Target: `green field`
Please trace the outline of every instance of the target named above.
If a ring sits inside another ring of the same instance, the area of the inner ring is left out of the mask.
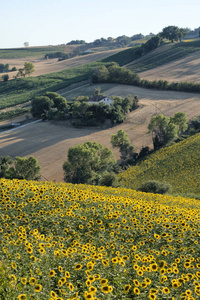
[[[103,63],[99,62],[96,62],[65,70],[60,72],[34,77],[21,78],[5,82],[0,82],[0,95],[1,93],[0,102],[0,109],[17,105],[18,104],[24,103],[34,98],[35,97],[44,93],[47,91],[56,91],[72,84],[86,80],[92,75],[94,69],[99,67]]]
[[[0,59],[14,59],[30,57],[39,57],[43,58],[44,57],[46,53],[60,52],[64,52],[66,46],[64,45],[60,46],[33,47],[23,48],[3,49],[0,49]]]
[[[188,193],[200,194],[200,133],[195,135],[169,147],[163,148],[150,155],[143,161],[139,164],[137,166],[131,167],[126,171],[120,174],[119,177],[123,186],[127,188],[138,189],[142,183],[149,180],[153,180],[164,181],[168,182],[172,185],[174,194],[178,193],[181,194],[190,194]]]

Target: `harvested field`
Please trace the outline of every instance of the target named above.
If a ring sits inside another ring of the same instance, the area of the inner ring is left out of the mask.
[[[121,48],[117,49],[100,52],[94,53],[86,55],[80,56],[65,60],[59,62],[57,58],[53,59],[49,59],[47,60],[43,58],[32,58],[10,59],[0,59],[0,63],[4,64],[9,63],[11,69],[14,65],[17,69],[22,68],[23,68],[24,64],[24,63],[28,61],[33,63],[35,68],[35,72],[31,75],[35,77],[41,75],[62,71],[66,69],[75,67],[99,60],[114,54],[123,50]],[[17,71],[13,72],[9,72],[9,76],[11,80],[17,73]],[[7,73],[1,73],[2,75]]]
[[[30,125],[10,131],[5,132],[0,134],[0,155],[9,155],[13,157],[18,156],[28,156],[32,155],[37,158],[42,168],[42,180],[63,181],[63,175],[62,166],[67,157],[68,149],[73,146],[88,141],[96,141],[101,143],[105,146],[111,147],[110,140],[111,134],[115,134],[120,128],[126,131],[131,141],[137,150],[146,145],[152,146],[151,136],[147,131],[147,126],[151,117],[157,113],[162,113],[168,116],[180,111],[186,113],[189,119],[200,114],[200,94],[195,94],[166,91],[158,91],[128,86],[124,86],[114,84],[96,85],[90,86],[86,85],[79,88],[88,90],[100,86],[102,90],[108,96],[114,95],[123,97],[129,94],[138,96],[140,100],[140,108],[128,114],[127,119],[124,123],[118,126],[106,129],[96,128],[77,128],[61,123],[54,124],[49,122],[42,122]],[[114,152],[116,158],[119,158],[119,154],[116,149]],[[77,87],[76,92],[81,94]]]
[[[196,51],[196,52],[190,55],[178,60],[174,61],[144,72],[139,73],[140,77],[144,79],[153,80],[166,80],[171,82],[173,81],[178,82],[182,82],[187,81],[195,83],[200,83],[200,51]]]

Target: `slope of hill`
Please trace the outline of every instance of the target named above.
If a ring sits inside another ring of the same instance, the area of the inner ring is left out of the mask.
[[[114,55],[108,57],[102,60],[104,62],[109,62],[113,61],[118,63],[120,66],[124,65],[128,68],[136,73],[151,69],[161,65],[166,64],[179,59],[197,51],[200,50],[200,39],[195,41],[190,41],[175,43],[171,43],[165,44],[161,46],[154,50],[153,50],[139,58],[136,52],[139,47],[134,47],[120,52]]]
[[[192,54],[186,56],[186,57],[174,61],[146,71],[142,72],[139,74],[142,79],[146,79],[151,81],[156,80],[166,80],[170,82],[174,81],[175,82],[182,82],[187,81],[195,83],[200,83],[200,50],[197,51],[196,51]]]
[[[187,42],[171,43],[164,45],[161,46],[138,59],[128,64],[126,67],[133,71],[137,73],[141,72],[166,64],[184,57],[195,52],[196,51],[200,50],[200,40],[196,40],[198,41]]]
[[[152,149],[152,138],[147,129],[148,124],[152,116],[160,112],[170,117],[175,113],[181,111],[187,114],[188,120],[200,114],[200,95],[198,94],[143,89],[138,87],[124,85],[110,84],[97,84],[91,85],[88,83],[74,90],[66,91],[61,94],[69,100],[71,97],[83,95],[92,95],[95,88],[101,88],[102,92],[109,97],[113,96],[120,96],[124,98],[129,94],[133,96],[138,95],[140,102],[140,108],[128,114],[126,121],[119,125],[109,128],[99,128],[93,127],[75,128],[64,122],[55,123],[49,122],[43,122],[34,124],[21,128],[17,128],[13,131],[2,132],[0,135],[1,140],[0,149],[0,155],[9,155],[13,157],[18,156],[36,156],[42,169],[42,175],[49,180],[63,181],[63,173],[62,166],[67,157],[68,148],[87,141],[96,141],[111,149],[110,139],[112,134],[116,134],[119,129],[126,131],[132,144],[136,147],[136,152],[140,150],[142,146],[150,146]],[[119,152],[114,148],[115,157],[119,159]]]
[[[126,171],[120,174],[119,177],[126,188],[138,189],[142,183],[148,180],[153,180],[166,181],[172,184],[174,193],[193,193],[200,194],[200,134],[197,134],[179,143],[173,145],[169,147],[163,148],[156,152],[152,154],[143,161],[138,165],[130,168]]]
[[[200,264],[199,260],[200,246],[200,206],[199,201],[188,199],[141,193],[124,189],[115,189],[82,185],[44,183],[31,181],[13,180],[7,180],[1,179],[0,222],[1,220],[0,271],[3,276],[1,283],[1,299],[17,299],[21,300],[36,299],[40,300],[57,299],[61,300],[68,299],[92,300],[103,299],[137,300],[156,299],[189,299],[183,295],[190,295],[190,299],[199,299],[200,293]]]

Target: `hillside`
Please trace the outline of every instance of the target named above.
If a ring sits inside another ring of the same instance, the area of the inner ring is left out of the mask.
[[[119,152],[115,149],[111,148],[110,139],[112,134],[116,134],[119,129],[126,131],[132,144],[136,147],[136,152],[140,150],[142,146],[150,146],[152,149],[152,138],[147,129],[148,124],[152,116],[160,112],[170,117],[175,113],[181,111],[187,114],[188,120],[200,114],[200,95],[196,94],[179,92],[151,90],[125,85],[110,84],[92,85],[88,83],[72,90],[62,90],[61,94],[68,99],[81,95],[91,95],[95,88],[100,87],[103,93],[110,97],[114,95],[117,96],[125,97],[129,94],[133,95],[138,95],[140,102],[140,108],[128,114],[125,122],[119,125],[110,128],[100,127],[95,127],[75,128],[64,122],[41,122],[10,131],[0,133],[1,142],[0,149],[0,155],[10,155],[14,158],[16,156],[35,156],[38,160],[42,168],[42,175],[48,180],[63,181],[63,173],[62,166],[67,157],[68,148],[87,141],[96,141],[110,148],[114,151],[115,157],[119,159]]]
[[[139,59],[135,60],[127,65],[128,68],[136,73],[145,71],[165,64],[168,64],[176,60],[180,60],[182,58],[187,56],[200,50],[200,40],[195,40],[197,41],[180,42],[176,43],[171,43],[162,45],[156,49],[144,55]]]
[[[142,72],[139,74],[142,79],[155,80],[165,80],[177,82],[182,82],[187,81],[195,83],[200,83],[200,52],[199,50],[191,54],[181,59],[181,58],[174,61],[146,71]]]
[[[18,69],[23,67],[25,62],[31,62],[34,64],[35,72],[30,76],[34,77],[55,72],[59,72],[67,69],[97,61],[119,52],[121,51],[121,48],[109,50],[101,51],[97,48],[95,53],[85,55],[75,56],[75,57],[60,61],[58,61],[58,58],[54,58],[46,60],[44,57],[45,54],[48,53],[48,49],[44,48],[47,49],[41,53],[39,57],[33,52],[29,52],[34,56],[26,56],[24,57],[22,52],[22,57],[12,58],[1,58],[1,49],[0,52],[0,63],[5,64],[9,64],[10,68],[15,67]],[[1,73],[1,75],[8,73],[11,80],[17,73],[17,71],[12,71],[14,72]],[[77,49],[73,46],[69,46],[68,50],[70,54],[70,48],[71,47],[71,51]],[[66,50],[65,53],[69,53]]]
[[[193,193],[200,194],[200,171],[199,167],[200,163],[200,134],[197,134],[181,142],[169,147],[163,148],[156,152],[152,154],[143,161],[138,165],[130,168],[126,171],[120,174],[119,179],[120,177],[121,181],[126,188],[138,189],[142,182],[149,180],[153,180],[166,181],[172,184],[173,188],[173,193],[178,193],[182,194]]]
[[[55,184],[51,182],[30,182],[19,180],[8,180],[0,179],[1,188],[0,213],[2,240],[0,248],[0,273],[4,279],[1,283],[1,299],[12,299],[27,300],[31,297],[40,300],[57,299],[61,300],[68,299],[124,299],[129,300],[134,298],[139,300],[154,299],[179,299],[186,294],[197,300],[200,295],[199,272],[200,265],[199,261],[200,245],[199,231],[200,227],[200,208],[199,201],[189,199],[141,193],[130,190],[67,184]]]

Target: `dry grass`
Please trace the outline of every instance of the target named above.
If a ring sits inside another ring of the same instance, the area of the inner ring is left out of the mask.
[[[141,78],[151,80],[165,80],[179,82],[188,81],[196,83],[200,83],[200,51],[196,52],[183,58],[161,66],[144,72],[142,72],[139,74]]]
[[[59,62],[57,58],[47,60],[43,58],[33,58],[11,59],[0,59],[0,63],[4,64],[9,63],[11,69],[14,65],[17,69],[22,68],[23,68],[24,64],[24,63],[28,61],[33,63],[35,68],[35,72],[31,75],[35,77],[41,75],[48,74],[53,72],[57,72],[62,71],[66,69],[71,68],[89,63],[107,57],[116,53],[123,50],[121,48],[117,49],[111,50],[80,56],[65,60]],[[10,79],[14,79],[13,78],[17,73],[17,71],[13,72],[10,72],[9,75]],[[1,73],[1,75],[5,74],[7,73]]]
[[[135,146],[137,150],[146,145],[152,146],[151,136],[147,131],[147,126],[151,117],[157,113],[161,113],[170,116],[179,111],[185,112],[189,119],[200,114],[200,94],[195,94],[166,91],[161,91],[151,90],[128,86],[122,86],[114,84],[100,85],[100,86],[107,96],[115,95],[125,97],[127,94],[138,95],[141,107],[127,116],[127,120],[121,125],[111,128],[106,129],[94,128],[84,128],[78,129],[62,123],[58,124],[53,124],[49,122],[43,122],[16,129],[9,132],[0,133],[0,155],[23,156],[33,155],[37,158],[42,168],[42,175],[49,180],[62,181],[63,177],[62,164],[66,160],[68,149],[73,146],[88,141],[96,141],[111,148],[110,139],[111,134],[117,133],[119,129],[125,130],[128,134],[131,141]],[[83,90],[90,91],[99,85],[97,85],[89,86],[89,84],[76,89],[77,95],[83,94]],[[119,159],[119,154],[115,149],[114,154]]]

